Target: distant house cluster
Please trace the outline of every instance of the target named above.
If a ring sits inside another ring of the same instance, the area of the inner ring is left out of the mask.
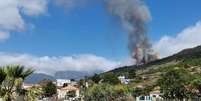
[[[62,99],[66,101],[73,101],[77,99],[80,99],[80,90],[77,82],[75,81],[62,79],[58,79],[56,80],[57,90],[57,97],[58,99]]]
[[[124,76],[119,76],[118,78],[122,84],[130,84],[128,83],[132,80],[130,79],[128,79]]]
[[[57,80],[53,82],[56,86],[57,90],[57,93],[54,99],[56,99],[59,101],[75,101],[75,100],[77,101],[78,99],[81,100],[80,93],[80,89],[78,84],[79,83],[73,80],[65,79],[57,79]],[[37,87],[38,89],[42,89],[43,86],[40,84],[29,84],[23,83],[23,85],[22,85],[24,89],[28,89],[33,87]],[[39,96],[38,101],[52,101],[49,99],[53,99],[54,98],[48,98],[40,97]]]
[[[150,94],[145,96],[140,96],[136,98],[136,101],[160,101],[164,98],[160,97],[162,96],[162,93],[158,92],[150,92]]]
[[[151,92],[150,93],[150,94],[144,96],[140,96],[136,97],[136,101],[161,101],[163,99],[162,96],[164,94],[160,93],[160,92],[159,88],[155,88],[155,90]],[[126,76],[122,75],[120,76],[118,76],[118,78],[122,85],[123,84],[128,85],[133,79],[126,78]],[[143,88],[143,85],[139,85],[136,87]],[[142,79],[146,79],[145,80],[149,77],[142,77]]]

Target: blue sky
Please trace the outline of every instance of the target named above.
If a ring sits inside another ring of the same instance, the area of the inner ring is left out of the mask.
[[[156,41],[158,40],[165,34],[173,36],[184,29],[185,28],[194,24],[200,20],[201,18],[201,13],[199,13],[201,8],[200,3],[201,5],[201,1],[199,0],[159,0],[155,0],[154,2],[150,0],[146,0],[146,4],[147,4],[151,12],[152,18],[152,20],[149,27],[150,27],[150,31],[149,33],[152,39]]]
[[[65,8],[61,6],[55,5],[53,1],[48,1],[42,5],[38,6],[47,6],[45,7],[40,7],[46,10],[41,10],[29,9],[31,13],[24,13],[18,9],[20,13],[19,14],[22,18],[25,24],[25,28],[22,30],[14,29],[5,29],[10,33],[8,38],[0,42],[0,51],[6,53],[28,54],[33,55],[37,57],[47,56],[51,57],[68,56],[82,54],[92,54],[103,57],[109,59],[113,61],[119,61],[127,58],[129,54],[127,46],[127,34],[121,25],[119,21],[109,14],[103,2],[101,1],[97,1],[92,3],[74,4],[74,7]],[[152,42],[157,44],[156,48],[160,48],[159,44],[166,34],[170,40],[177,40],[177,35],[184,30],[194,26],[194,28],[201,18],[201,12],[200,14],[201,6],[200,7],[201,1],[199,0],[144,0],[149,9],[151,13],[152,19],[148,25],[149,32],[147,33],[150,38]],[[4,0],[2,2],[3,4],[8,1]],[[8,0],[13,2],[16,0]],[[2,28],[3,29],[0,25],[0,32]],[[40,0],[35,0],[38,1],[40,4]],[[1,22],[1,16],[0,18],[0,24]],[[34,11],[38,13],[33,13]]]
[[[95,3],[91,5],[83,5],[80,7],[76,7],[69,10],[66,10],[61,7],[56,6],[51,4],[48,9],[48,14],[43,16],[35,17],[24,17],[26,21],[32,23],[35,27],[32,29],[28,29],[27,31],[19,32],[13,32],[10,38],[1,44],[0,50],[5,51],[15,52],[28,53],[39,55],[46,55],[55,56],[77,54],[88,53],[92,53],[103,56],[113,58],[113,57],[117,59],[126,55],[127,55],[126,36],[127,35],[122,32],[120,24],[117,27],[116,23],[111,16],[109,16],[106,9],[103,4]]]

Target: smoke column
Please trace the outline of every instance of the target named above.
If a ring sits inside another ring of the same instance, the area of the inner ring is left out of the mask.
[[[109,11],[112,15],[116,16],[120,19],[123,26],[128,32],[128,47],[130,51],[133,58],[136,59],[137,63],[139,63],[145,57],[146,57],[148,51],[151,50],[151,45],[148,38],[146,34],[147,30],[146,26],[149,21],[151,20],[151,16],[149,11],[147,7],[142,0],[106,0],[106,3],[108,7]]]

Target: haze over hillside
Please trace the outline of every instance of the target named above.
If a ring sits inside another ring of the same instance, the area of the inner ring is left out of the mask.
[[[29,76],[25,81],[25,83],[37,83],[42,80],[47,79],[47,80],[51,80],[55,81],[57,79],[70,79],[68,80],[72,79],[77,80],[84,79],[86,77],[92,76],[96,73],[98,74],[104,72],[100,70],[95,70],[97,71],[57,71],[53,76],[51,75],[46,74],[42,73],[35,73]]]

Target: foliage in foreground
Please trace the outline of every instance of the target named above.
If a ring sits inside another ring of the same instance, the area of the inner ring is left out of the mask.
[[[29,88],[27,91],[28,95],[28,101],[36,101],[38,96],[40,96],[42,93],[43,95],[43,93],[42,89],[40,89],[36,87],[31,87],[33,88]]]
[[[43,88],[44,95],[48,97],[52,97],[53,95],[57,93],[57,89],[55,84],[52,83],[54,82],[48,82]]]
[[[201,93],[201,75],[196,73],[190,72],[192,70],[188,71],[190,70],[188,69],[192,67],[185,68],[181,67],[174,67],[176,68],[171,68],[167,69],[167,71],[163,74],[161,76],[157,83],[157,86],[159,86],[162,93],[163,93],[163,97],[166,99],[171,99],[169,100],[178,99],[180,100],[185,99],[192,99],[198,97]],[[197,68],[199,68],[198,66]]]
[[[113,85],[102,83],[104,84],[95,84],[91,87],[86,90],[85,93],[85,101],[133,101],[133,98],[129,95],[131,95],[128,87],[123,85]]]
[[[25,69],[25,67],[20,65],[9,65],[11,66],[0,67],[0,96],[3,97],[5,101],[12,101],[10,100],[14,99],[13,94],[14,93],[20,94],[21,93],[17,91],[21,91],[21,86],[26,77],[28,77],[30,75],[35,71],[31,69]]]
[[[162,97],[170,101],[174,100],[193,99],[198,98],[201,94],[201,68],[200,61],[201,59],[186,59],[186,60],[178,62],[177,64],[166,65],[158,67],[159,68],[153,68],[146,70],[140,74],[135,74],[135,72],[126,72],[122,71],[121,74],[123,75],[127,75],[135,81],[137,80],[141,80],[141,82],[131,82],[130,86],[131,87],[127,90],[126,95],[131,95],[135,98],[141,95],[149,95],[150,92],[153,91],[158,88],[163,95]],[[91,87],[88,88],[86,94],[86,98],[90,101],[94,101],[100,99],[102,99],[102,101],[110,101],[108,100],[114,101],[118,99],[119,97],[123,98],[121,95],[115,94],[115,90],[111,87],[109,86],[114,86],[119,85],[119,83],[117,79],[118,74],[116,74],[113,72],[108,72],[101,76],[102,82],[103,83],[97,82],[99,83],[95,82],[96,84]],[[146,83],[143,87],[144,88],[138,88],[131,86],[134,84],[139,84],[143,85],[143,82]],[[146,80],[142,79],[137,79],[140,77],[142,78],[143,76],[148,77]],[[100,80],[97,74],[96,77],[95,75],[97,81],[98,80]],[[154,77],[154,79],[150,78]],[[136,72],[138,72],[137,69]],[[153,81],[155,82],[150,82]],[[119,96],[114,96],[117,95]]]

